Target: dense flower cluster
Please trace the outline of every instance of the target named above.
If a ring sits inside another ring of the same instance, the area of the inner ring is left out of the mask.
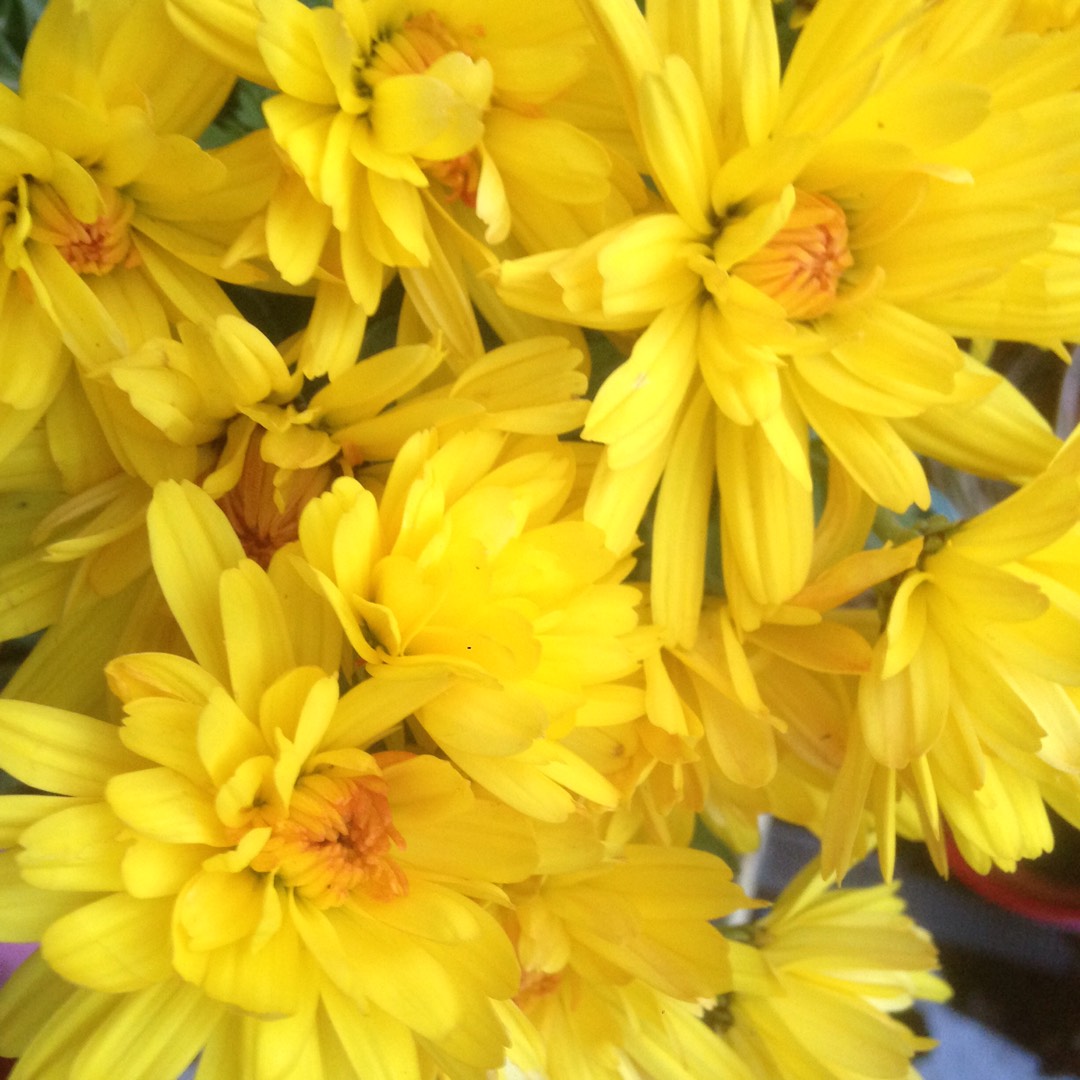
[[[25,50],[17,89],[0,88],[0,641],[34,641],[0,698],[0,767],[18,790],[0,797],[0,942],[40,944],[0,991],[0,1056],[15,1058],[14,1080],[267,1080],[906,1080],[927,1044],[891,1014],[946,994],[930,938],[907,917],[892,883],[897,835],[923,843],[943,874],[953,849],[975,870],[1009,869],[1052,846],[1048,808],[1080,827],[1080,434],[1055,428],[991,362],[996,342],[1022,342],[1063,358],[1080,338],[1080,143],[1060,133],[1080,130],[1080,4],[1042,0],[823,0],[807,5],[748,0],[555,0],[537,7],[490,0],[49,0]],[[744,893],[727,862],[756,847],[762,814],[797,823],[820,837],[821,854],[770,907]],[[886,884],[851,890],[836,883],[875,848]],[[999,482],[981,505],[948,498],[961,473]]]

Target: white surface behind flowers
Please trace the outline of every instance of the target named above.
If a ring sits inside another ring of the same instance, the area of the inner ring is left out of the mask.
[[[916,1069],[924,1080],[1078,1080],[1075,1074],[1046,1074],[1041,1072],[1037,1057],[998,1033],[945,1005],[922,1001],[918,1007],[928,1026],[930,1035],[938,1040],[940,1045],[926,1057],[915,1061]]]

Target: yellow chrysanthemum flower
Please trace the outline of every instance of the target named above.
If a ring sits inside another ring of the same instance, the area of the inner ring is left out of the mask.
[[[739,598],[705,597],[694,648],[664,647],[645,661],[647,715],[671,739],[681,739],[693,752],[683,760],[701,761],[707,795],[697,809],[740,851],[756,846],[755,816],[766,811],[814,828],[821,819],[811,808],[819,805],[827,785],[804,774],[793,786],[790,771],[794,748],[811,750],[806,768],[838,767],[843,745],[829,734],[823,741],[810,731],[829,727],[829,710],[821,711],[819,696],[789,689],[803,682],[806,674],[857,675],[870,670],[872,652],[861,616],[840,606],[914,565],[919,553],[917,543],[863,550],[876,508],[835,459],[828,473],[828,496],[816,530],[809,584],[772,610],[762,624],[749,631],[733,615]],[[787,704],[803,697],[811,716],[793,719]],[[782,754],[788,775],[773,789]],[[802,789],[801,798],[789,799],[792,787]],[[733,817],[743,822],[733,834]],[[748,820],[742,820],[746,809],[754,808]],[[747,789],[767,789],[756,796]]]
[[[937,953],[928,935],[907,918],[894,884],[862,889],[830,890],[812,862],[784,891],[771,911],[749,926],[749,943],[731,942],[734,989],[707,1013],[707,1022],[742,1059],[755,1080],[790,1080],[810,1074],[832,1080],[913,1080],[917,1075],[909,1064],[914,1053],[934,1046],[933,1040],[918,1037],[890,1014],[909,1008],[917,998],[941,1001],[949,996],[949,988],[931,972],[937,967]]]
[[[902,789],[916,802],[928,848],[943,873],[946,865],[942,822],[947,822],[964,857],[982,873],[993,863],[1007,869],[1051,847],[1053,840],[1043,801],[1044,788],[1074,801],[1080,784],[1080,721],[1075,692],[1080,680],[1076,643],[1080,638],[1080,602],[1074,573],[1080,546],[1080,481],[1077,466],[1080,440],[1073,436],[1043,475],[979,516],[925,536],[917,565],[890,584],[886,625],[874,649],[874,665],[858,685],[857,715],[831,801],[825,839],[826,867],[841,873],[847,867],[852,823],[869,804],[875,814],[885,868],[891,868],[894,792]]]
[[[985,372],[973,377],[952,335],[1024,339],[1051,346],[1080,334],[1073,214],[1078,209],[1080,154],[1058,134],[1080,122],[1080,97],[1073,92],[1080,34],[1007,37],[1007,22],[976,19],[977,2],[952,0],[928,7],[902,2],[875,5],[872,17],[855,0],[822,0],[807,19],[782,80],[771,5],[766,0],[652,5],[644,17],[631,0],[592,0],[584,6],[613,63],[663,208],[615,226],[577,247],[502,264],[498,291],[508,302],[534,313],[611,331],[641,330],[627,360],[610,375],[595,397],[583,434],[607,445],[586,512],[618,547],[632,535],[661,476],[654,534],[654,615],[675,643],[691,646],[698,621],[692,600],[701,572],[712,488],[718,482],[725,582],[763,608],[782,603],[803,585],[811,561],[813,518],[807,432],[812,429],[877,503],[898,510],[930,503],[926,477],[899,424],[915,418],[941,441],[981,415],[973,401],[1001,383]],[[992,472],[1009,447],[993,447],[983,467]]]
[[[119,594],[150,571],[144,523],[153,483],[163,479],[200,479],[214,466],[228,424],[238,412],[254,409],[266,399],[294,394],[301,384],[269,340],[239,316],[226,314],[207,327],[183,322],[177,328],[178,339],[156,336],[91,379],[72,371],[44,416],[44,426],[25,441],[51,467],[43,484],[25,495],[24,529],[16,530],[0,563],[0,639],[36,631],[85,606]],[[112,618],[105,618],[97,631],[102,641],[111,639]],[[0,478],[10,471],[0,463]]]
[[[168,0],[177,25],[208,51],[277,92],[263,106],[271,133],[287,167],[270,201],[265,222],[265,250],[285,281],[297,285],[319,279],[313,330],[301,360],[306,374],[337,373],[357,352],[367,315],[375,311],[390,268],[399,268],[406,288],[433,332],[441,328],[460,351],[474,351],[480,340],[464,285],[492,258],[469,234],[482,232],[487,245],[512,240],[531,249],[576,241],[631,211],[616,179],[640,202],[640,183],[629,167],[613,178],[612,153],[580,127],[563,101],[598,79],[590,71],[587,33],[575,5],[565,0],[547,4],[527,21],[501,3],[435,0],[418,8],[401,0],[335,0],[333,6],[311,8],[296,0],[254,0],[244,3]],[[594,117],[618,125],[618,110],[591,96],[585,99]],[[485,308],[498,328],[507,320],[490,302]]]
[[[502,916],[522,964],[522,983],[514,1001],[537,1030],[547,1053],[544,1075],[552,1080],[614,1080],[623,1076],[624,1050],[638,1023],[638,999],[653,995],[685,1005],[716,996],[711,987],[730,988],[727,941],[711,922],[751,902],[732,881],[730,870],[717,856],[694,850],[631,843],[606,859],[595,832],[572,818],[567,827],[555,826],[540,833],[540,875],[508,888],[513,907]]]
[[[311,502],[300,517],[300,541],[309,573],[334,606],[357,657],[358,671],[377,680],[427,678],[431,670],[448,674],[451,686],[416,712],[427,735],[470,776],[519,809],[545,820],[564,819],[574,806],[572,793],[609,808],[619,803],[618,789],[564,741],[576,728],[614,723],[640,715],[644,704],[640,689],[623,682],[636,671],[651,638],[637,629],[639,590],[620,582],[630,567],[606,548],[599,528],[566,516],[577,473],[574,448],[553,438],[515,439],[488,430],[456,434],[442,444],[434,431],[410,438],[396,458],[381,491],[347,477],[336,481],[330,492]]]
[[[726,1080],[758,1080],[757,1076],[729,1044],[716,1036],[704,1021],[709,1014],[706,1004],[687,1002],[661,993],[641,983],[624,990],[623,997],[633,1010],[634,1023],[628,1026],[622,1047],[620,1080],[697,1080],[722,1077]]]
[[[395,347],[358,362],[333,383],[313,391],[289,368],[294,346],[282,354],[254,326],[234,316],[221,316],[213,327],[180,326],[178,339],[152,339],[97,381],[70,378],[44,418],[50,430],[23,441],[45,478],[25,479],[26,464],[0,462],[0,488],[17,484],[20,512],[0,544],[0,638],[17,637],[54,623],[47,643],[21,667],[13,694],[86,712],[102,707],[101,694],[80,699],[86,684],[67,667],[61,681],[45,657],[67,647],[78,655],[78,669],[97,685],[101,665],[116,651],[167,646],[153,629],[163,616],[130,598],[150,571],[144,524],[153,482],[164,478],[197,480],[222,506],[249,556],[266,566],[274,552],[297,538],[300,511],[340,475],[383,477],[386,464],[414,432],[434,426],[445,432],[479,428],[523,434],[560,434],[579,425],[584,415],[584,356],[563,338],[527,339],[450,368],[451,357],[436,344]],[[89,619],[95,624],[93,649],[77,644]]]
[[[233,77],[185,41],[171,25],[159,0],[83,5],[67,0],[51,0],[32,34],[22,68],[19,94],[0,87],[0,186],[3,190],[0,279],[0,323],[4,328],[4,361],[0,373],[0,456],[9,451],[34,425],[60,390],[72,353],[87,376],[94,377],[148,337],[164,335],[180,319],[208,322],[235,309],[210,275],[250,281],[254,272],[240,265],[226,272],[221,261],[247,217],[266,201],[272,179],[250,171],[257,136],[222,152],[206,153],[192,140],[210,123],[229,91]]]
[[[0,934],[5,940],[40,940],[43,962],[72,989],[34,965],[4,992],[1,1054],[20,1056],[16,1074],[33,1078],[63,1068],[71,1075],[154,1078],[175,1074],[202,1050],[198,1074],[204,1080],[314,1075],[421,1078],[421,1060],[436,1061],[454,1076],[501,1065],[507,1040],[495,1002],[517,992],[520,974],[510,939],[477,899],[499,899],[497,884],[523,880],[535,871],[537,852],[529,821],[479,794],[450,764],[428,754],[368,748],[450,681],[442,672],[406,681],[368,680],[341,694],[338,677],[342,635],[336,619],[279,561],[266,573],[246,558],[223,516],[197,487],[160,485],[149,518],[155,569],[195,659],[155,652],[122,656],[108,665],[108,677],[127,714],[121,726],[45,706],[9,701],[0,704],[0,763],[23,782],[55,794],[7,797],[0,802],[3,835]],[[136,1053],[131,1042],[133,1016],[143,1016]],[[44,1024],[37,1009],[44,1001],[57,1009]]]

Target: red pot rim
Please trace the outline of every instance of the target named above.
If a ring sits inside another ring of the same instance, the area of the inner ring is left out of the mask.
[[[951,837],[945,836],[948,862],[951,871],[966,887],[997,906],[1035,921],[1072,933],[1080,933],[1080,887],[1051,879],[1040,873],[1034,864],[1022,863],[1010,874],[994,866],[987,874],[978,873],[964,859]]]

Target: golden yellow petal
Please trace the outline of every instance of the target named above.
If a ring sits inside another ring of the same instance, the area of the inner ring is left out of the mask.
[[[1046,421],[1028,399],[1005,379],[998,376],[989,392],[975,399],[929,408],[919,416],[894,421],[893,427],[912,449],[964,471],[1001,477],[1016,483],[1029,479],[1044,469],[1060,445]],[[979,365],[978,377],[983,378],[986,370]]]
[[[351,368],[356,362],[367,326],[369,314],[375,310],[377,297],[382,284],[382,268],[370,259],[365,262],[365,272],[373,271],[374,276],[366,280],[360,299],[353,296],[352,287],[344,288],[334,282],[320,282],[316,294],[315,305],[302,339],[299,368],[307,378],[317,378],[323,374],[334,377]]]
[[[540,821],[559,822],[566,820],[575,810],[575,801],[566,789],[543,773],[534,763],[513,758],[494,758],[479,754],[472,754],[449,745],[446,749],[448,755],[464,772],[502,801],[521,813]]]
[[[264,571],[249,560],[245,560],[236,567],[224,571],[220,578],[221,615],[231,684],[237,704],[250,715],[255,711],[261,694],[277,677],[295,665],[293,650],[280,600]]]
[[[141,899],[150,899],[167,896],[175,896],[189,879],[195,875],[207,859],[214,857],[214,848],[198,845],[181,845],[171,844],[145,837],[141,837],[129,843],[121,868],[124,888],[131,896]]]
[[[321,1001],[356,1075],[378,1080],[422,1080],[416,1040],[407,1026],[378,1009],[362,1010],[353,998],[342,993],[332,984],[324,984],[321,993]]]
[[[174,1076],[201,1048],[222,1017],[222,1006],[209,999],[199,990],[174,977],[123,998],[117,1008],[114,999],[105,998],[114,1006],[105,1022],[98,1024],[83,1039],[75,1038],[71,1044],[81,1047],[71,1067],[89,1075],[122,1075],[124,1070],[141,1071],[143,1075]]]
[[[285,280],[294,284],[303,284],[313,276],[321,258],[331,224],[331,210],[313,198],[302,178],[286,171],[268,205],[266,223],[266,236],[269,255],[275,267]]]
[[[8,942],[37,942],[50,924],[72,911],[97,899],[97,894],[38,889],[24,881],[17,865],[15,851],[0,852],[0,882],[6,902],[0,910],[0,932]]]
[[[203,49],[184,39],[158,5],[131,4],[112,30],[100,62],[104,92],[109,100],[121,100],[131,84],[138,85],[147,98],[145,106],[158,131],[174,132],[194,139],[201,135],[221,109],[235,80],[233,72],[210,58]]]
[[[388,926],[368,913],[344,908],[334,913],[333,926],[342,947],[352,959],[349,966],[354,983],[354,994],[358,993],[423,1036],[436,1040],[443,1040],[455,1025],[461,1021],[464,1002],[454,983],[451,971],[441,965],[421,941],[406,933]],[[392,969],[396,976],[389,980],[381,973]]]
[[[291,919],[281,917],[280,900],[272,884],[249,904],[238,886],[217,888],[220,883],[256,876],[247,871],[242,874],[207,874],[195,879],[177,899],[177,913],[174,919],[174,966],[184,978],[201,986],[207,996],[262,1016],[291,1015],[313,999],[319,982],[318,972],[304,962],[301,942]],[[246,931],[260,933],[254,942],[248,936],[227,940],[232,935]],[[218,947],[199,948],[192,940],[204,945],[226,938]],[[203,903],[197,899],[197,891],[207,886]],[[198,936],[189,939],[189,919]],[[213,888],[208,884],[211,878],[220,879]],[[207,925],[207,921],[218,924],[216,931]],[[204,929],[210,936],[202,937]]]
[[[493,72],[486,58],[475,62],[461,52],[445,53],[421,74],[402,74],[381,81],[375,88],[369,116],[374,135],[385,152],[436,161],[448,160],[467,153],[475,147],[484,132],[482,116],[490,98]]]
[[[605,316],[635,318],[645,323],[651,313],[684,305],[701,292],[700,277],[688,266],[689,257],[701,244],[694,230],[675,214],[652,214],[642,216],[611,232],[610,237],[596,253],[596,269],[602,278],[601,305]]]
[[[604,201],[609,192],[610,156],[601,143],[570,123],[552,117],[523,115],[494,107],[485,115],[484,147],[497,166],[499,174],[511,183],[516,182],[559,203],[584,204]]]
[[[906,667],[890,677],[867,675],[861,677],[858,696],[858,710],[862,739],[875,760],[890,768],[903,769],[914,758],[923,754],[933,746],[946,720],[951,690],[949,657],[938,635],[928,627],[924,631],[920,646]],[[874,652],[879,652],[883,643],[879,642]]]

